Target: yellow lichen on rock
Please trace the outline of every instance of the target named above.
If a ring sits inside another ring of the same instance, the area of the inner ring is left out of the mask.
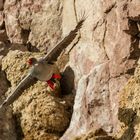
[[[21,128],[23,132],[19,131],[18,133],[19,137],[21,137],[25,139],[25,140],[32,139],[42,140],[41,137],[47,138],[53,140],[58,139],[66,129],[68,127],[70,119],[70,110],[67,110],[68,105],[69,106],[65,100],[58,98],[53,94],[53,97],[47,90],[47,86],[46,82],[42,82],[38,81],[37,83],[25,90],[22,94],[13,104],[13,112],[17,122],[16,124],[17,126],[17,130],[21,130],[18,128]],[[37,58],[41,56],[41,54],[37,54],[35,53],[31,55],[31,53],[27,52],[14,51],[10,51],[8,55],[3,59],[2,66],[3,70],[5,70],[8,79],[11,83],[12,88],[8,90],[10,91],[15,88],[18,83],[22,80],[22,77],[26,75],[28,71],[29,67],[26,63],[29,57],[37,57]]]
[[[26,75],[28,71],[27,70],[29,69],[29,65],[27,64],[27,60],[31,57],[32,57],[36,56],[37,58],[41,56],[41,54],[33,53],[32,54],[28,52],[22,52],[18,50],[14,51],[10,51],[7,55],[2,61],[2,70],[4,70],[6,72],[7,78],[11,83],[12,86],[16,86],[22,78]]]
[[[140,116],[140,82],[139,78],[140,76],[140,66],[139,64],[137,68],[136,68],[134,76],[129,80],[127,84],[119,95],[119,103],[118,118],[122,125],[120,130],[122,134],[121,137],[119,133],[119,135],[121,140],[132,139],[136,140],[140,140],[140,132],[139,127],[140,129],[140,124],[139,120]]]

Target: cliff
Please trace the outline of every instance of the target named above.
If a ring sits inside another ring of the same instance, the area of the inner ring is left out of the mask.
[[[9,93],[18,83],[27,72],[29,68],[26,63],[27,59],[31,56],[39,57],[44,55],[47,49],[49,50],[72,30],[83,15],[87,17],[75,40],[71,44],[61,55],[57,63],[64,76],[62,80],[62,86],[63,98],[58,98],[49,94],[46,87],[46,83],[42,82],[38,82],[34,85],[23,92],[22,96],[5,112],[0,117],[0,124],[5,127],[0,128],[0,139],[14,140],[20,138],[27,140],[29,139],[44,140],[69,140],[78,139],[82,140],[89,139],[119,139],[126,140],[139,139],[139,84],[139,65],[138,61],[140,53],[139,45],[140,35],[140,0],[81,0],[57,0],[53,1],[47,0],[0,0],[0,64],[1,68],[0,75],[0,90],[1,97],[0,102],[4,100]]]

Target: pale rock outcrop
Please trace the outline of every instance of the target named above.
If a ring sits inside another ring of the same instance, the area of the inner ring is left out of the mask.
[[[126,84],[122,90],[119,94],[119,99],[118,118],[118,123],[120,126],[117,132],[117,133],[114,134],[114,137],[108,136],[106,135],[108,134],[102,133],[102,131],[100,129],[95,131],[96,130],[89,130],[91,131],[74,139],[75,140],[98,140],[96,139],[110,140],[114,139],[119,140],[139,140],[140,138],[140,120],[139,122],[140,116],[140,110],[139,112],[140,104],[139,100],[140,98],[140,94],[139,96],[140,88],[140,59],[138,62],[138,65],[135,71],[134,76],[131,77]],[[99,133],[96,132],[101,132]]]
[[[133,0],[132,2],[128,4],[129,10],[128,16],[133,19],[137,21],[139,21],[140,15],[139,10],[140,12],[140,5],[139,7],[140,1],[138,0]],[[134,9],[135,9],[135,10],[134,11]]]
[[[60,40],[61,31],[60,26],[61,28],[61,21],[62,7],[62,3],[60,0],[56,0],[55,2],[47,0],[36,0],[32,1],[30,0],[28,1],[24,0],[18,1],[14,1],[6,0],[5,3],[4,11],[5,15],[5,23],[7,34],[9,38],[12,43],[17,43],[21,44],[23,43],[27,43],[27,41],[30,41],[32,45],[36,45],[40,50],[44,50],[46,46],[51,46],[55,45],[58,40],[59,38]]]
[[[28,41],[42,52],[44,52],[48,46],[48,50],[55,45],[61,37],[69,33],[83,14],[85,11],[86,20],[79,34],[81,36],[74,45],[75,46],[66,56],[62,62],[67,63],[66,78],[63,82],[72,85],[67,87],[76,94],[74,104],[72,119],[68,129],[65,129],[68,127],[70,116],[67,108],[71,107],[73,102],[71,98],[67,98],[70,102],[61,101],[50,96],[47,93],[45,84],[39,82],[25,91],[18,101],[15,102],[13,106],[14,114],[22,120],[18,120],[23,131],[25,139],[30,139],[35,137],[38,139],[58,139],[62,134],[66,130],[66,131],[60,140],[70,140],[85,133],[85,140],[87,138],[86,135],[90,130],[104,129],[107,135],[115,135],[118,133],[117,138],[128,139],[133,137],[125,135],[125,130],[131,134],[134,138],[139,136],[138,124],[135,126],[138,131],[134,131],[134,123],[129,125],[129,121],[131,117],[135,120],[139,114],[133,108],[138,108],[138,100],[134,100],[136,104],[131,104],[129,109],[119,101],[120,95],[125,94],[120,92],[121,90],[127,82],[131,75],[133,75],[140,52],[139,38],[135,36],[138,31],[137,24],[140,20],[140,0],[85,0],[63,0],[63,2],[59,0],[54,1],[44,0],[22,0],[18,1],[14,0],[5,0],[4,8],[3,12],[3,2],[0,6],[0,10],[4,13],[0,15],[0,41],[4,42],[8,39],[15,44],[23,44],[23,47]],[[27,73],[28,67],[25,62],[30,56],[40,57],[41,53],[30,53],[15,51],[8,54],[3,60],[3,68],[7,75],[8,79],[11,83],[13,89],[21,79],[23,75]],[[121,97],[122,103],[126,99],[126,105],[129,106],[129,100],[127,104],[127,95]],[[136,81],[133,79],[130,87],[135,85]],[[124,126],[124,131],[120,128],[125,125],[129,128],[127,129]],[[65,67],[64,63],[59,65],[64,68]],[[58,121],[53,118],[56,114]],[[128,114],[128,121],[124,122],[127,116]],[[51,105],[48,111],[47,105]],[[35,132],[31,135],[31,129]],[[63,123],[60,119],[65,118]],[[5,18],[1,15],[5,14]],[[12,48],[16,47],[12,44]],[[136,132],[135,137],[133,132]],[[59,125],[60,130],[57,129]],[[37,120],[35,119],[37,115]]]
[[[48,93],[47,89],[47,85],[46,82],[39,82],[39,80],[36,84],[25,90],[18,100],[14,102],[13,107],[13,113],[16,119],[17,137],[22,138],[26,140],[31,139],[42,140],[49,139],[54,140],[59,139],[59,138],[66,129],[68,127],[70,119],[71,113],[69,101],[67,104],[67,99],[63,98],[64,99],[57,98],[49,93]],[[8,91],[12,91],[27,73],[29,67],[27,63],[28,58],[31,57],[36,56],[37,58],[44,54],[42,54],[23,52],[16,50],[18,51],[10,51],[7,55],[2,61],[2,69],[5,70],[6,74],[7,74],[7,78],[11,83],[12,88]]]
[[[4,2],[4,0],[0,0],[0,11],[3,10]]]
[[[0,11],[0,29],[3,27],[4,23],[4,16],[3,11]]]
[[[81,39],[71,52],[69,62],[70,67],[73,69],[75,77],[75,88],[77,89],[76,94],[75,100],[74,109],[71,122],[69,127],[60,140],[69,140],[69,137],[73,137],[78,136],[87,132],[91,129],[95,129],[102,128],[108,133],[117,133],[117,131],[120,127],[118,121],[118,93],[123,87],[129,78],[134,72],[139,55],[139,48],[138,39],[124,32],[124,30],[128,30],[131,32],[137,32],[136,24],[137,25],[136,21],[131,22],[130,15],[138,17],[140,13],[138,10],[136,11],[133,10],[133,15],[131,15],[131,3],[138,9],[140,2],[133,0],[130,2],[126,0],[120,1],[111,0],[109,1],[93,0],[95,1],[89,0],[86,1],[80,0],[77,1],[73,0],[68,1],[66,0],[64,1],[63,16],[63,33],[66,34],[71,27],[76,21],[80,14],[84,11],[88,16],[82,29],[81,30]],[[67,19],[71,19],[68,23]]]

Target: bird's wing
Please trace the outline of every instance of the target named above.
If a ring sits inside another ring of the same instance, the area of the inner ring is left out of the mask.
[[[33,76],[30,75],[32,74],[28,74],[17,86],[15,90],[11,93],[9,97],[7,97],[7,98],[2,104],[0,107],[1,108],[6,107],[11,104],[17,99],[18,99],[18,98],[22,93],[25,89],[29,88],[29,87],[37,82],[37,78],[36,80]]]
[[[85,18],[82,18],[77,24],[74,30],[73,30],[64,38],[53,48],[49,51],[43,59],[49,62],[54,61],[56,61],[58,57],[62,51],[64,49],[73,41],[77,34],[78,30],[82,27],[83,23],[85,20]]]

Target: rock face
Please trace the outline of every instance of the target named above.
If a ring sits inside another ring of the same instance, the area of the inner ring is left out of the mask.
[[[0,112],[0,127],[1,125],[0,130],[0,139],[3,140],[16,140],[17,136],[16,138],[15,127],[15,123],[13,117],[11,108],[10,108],[5,112]]]
[[[106,132],[105,131],[101,129],[97,129],[96,131],[94,130],[91,131],[86,134],[82,135],[81,137],[77,137],[72,140],[114,140],[116,139],[111,136],[108,136]]]
[[[16,140],[15,128],[14,121],[11,108],[7,108],[9,109],[5,112],[0,112],[0,139],[2,140],[6,139],[5,140],[11,139],[9,140]],[[0,59],[0,104],[2,103],[5,98],[5,93],[8,89],[9,85],[7,81],[5,73],[1,70],[1,62],[2,56]]]
[[[140,128],[139,130],[140,124],[139,120],[140,114],[140,110],[139,112],[140,105],[139,101],[140,97],[139,93],[140,87],[140,59],[138,62],[138,65],[133,76],[129,79],[127,83],[119,94],[119,99],[118,97],[119,102],[118,111],[118,123],[120,127],[119,128],[117,132],[118,133],[115,133],[114,137],[112,136],[108,136],[107,133],[103,132],[103,130],[99,129],[92,130],[92,129],[87,133],[78,137],[74,138],[74,140],[96,140],[100,139],[107,140],[139,140],[140,138]]]
[[[2,65],[2,61],[3,57],[7,54],[8,48],[7,50],[6,42],[8,38],[6,32],[6,30],[4,28],[4,16],[3,7],[4,3],[3,0],[0,0],[0,104],[2,103],[5,98],[5,92],[8,90],[9,86],[6,76],[5,72],[1,70]],[[0,139],[3,140],[8,140],[8,139],[12,140],[16,140],[15,126],[11,108],[8,108],[6,112],[2,111],[0,111]]]
[[[140,18],[139,17],[140,13],[138,10],[132,13],[132,6],[139,10],[140,1],[136,0],[133,0],[130,2],[126,0],[120,1],[111,0],[109,1],[91,0],[85,1],[81,0],[77,1],[72,0],[68,1],[64,0],[63,19],[63,34],[67,33],[70,28],[75,23],[77,19],[84,10],[88,17],[81,31],[81,39],[73,50],[70,54],[70,60],[69,64],[72,68],[74,72],[75,78],[75,82],[76,94],[73,114],[72,117],[71,122],[69,127],[61,139],[62,140],[69,140],[69,137],[79,136],[80,135],[86,133],[91,129],[96,129],[100,128],[104,129],[108,133],[117,133],[117,131],[120,127],[118,121],[118,98],[119,94],[118,93],[123,87],[131,75],[133,75],[136,64],[139,57],[139,39],[135,35],[138,31],[137,26],[137,22]],[[131,34],[127,34],[124,30],[128,30]],[[71,19],[68,23],[67,19]]]
[[[46,86],[47,88],[47,86],[45,82],[37,82],[36,84],[32,86],[28,89],[20,96],[18,100],[14,102],[13,107],[13,112],[16,121],[17,135],[18,138],[29,139],[50,139],[55,140],[59,139],[59,138],[66,129],[69,123],[70,119],[71,110],[67,110],[69,107],[69,103],[68,105],[67,100],[54,97],[48,93]],[[26,63],[26,61],[29,57],[34,56],[39,57],[41,54],[40,55],[35,53],[24,52],[24,53],[20,51],[10,51],[7,55],[3,60],[2,62],[2,66],[3,70],[5,70],[8,79],[11,83],[12,88],[15,88],[19,82],[20,81],[22,80],[23,76],[27,74],[29,67]]]
[[[47,0],[33,0],[35,1],[29,0],[23,0],[19,1],[13,0],[6,0],[5,3],[4,9],[5,17],[5,23],[7,34],[9,38],[12,43],[17,43],[21,44],[22,43],[26,43],[27,41],[31,42],[32,45],[36,45],[40,50],[44,50],[46,46],[53,46],[57,41],[60,38],[61,32],[60,28],[61,24],[62,5],[60,0],[57,0],[54,2]]]
[[[139,128],[140,124],[139,120],[140,114],[139,109],[140,105],[139,101],[140,79],[140,65],[138,65],[138,66],[133,77],[129,80],[127,84],[121,92],[120,95],[119,102],[118,119],[120,120],[121,128],[118,134],[119,134],[120,139],[129,139],[127,140],[136,139],[134,140],[138,139],[139,140],[140,138],[140,130]]]
[[[138,28],[140,20],[140,1],[138,0],[83,0],[63,0],[63,2],[59,0],[52,1],[48,0],[18,0],[0,0],[0,58],[2,58],[2,67],[6,74],[7,78],[11,84],[10,91],[17,85],[22,78],[28,71],[28,67],[25,62],[30,56],[40,57],[45,52],[47,47],[50,49],[64,36],[69,33],[84,14],[85,13],[86,20],[82,28],[79,33],[80,38],[72,45],[70,51],[68,49],[63,61],[60,56],[61,63],[57,63],[63,72],[62,66],[65,69],[63,83],[65,88],[63,92],[71,92],[75,93],[75,98],[72,117],[70,122],[71,112],[72,100],[73,95],[67,95],[66,98],[59,99],[48,95],[45,83],[39,82],[25,91],[21,97],[13,105],[13,113],[17,122],[16,130],[21,130],[17,132],[18,137],[26,139],[52,139],[70,140],[84,135],[84,139],[90,139],[89,135],[93,135],[92,139],[96,138],[96,130],[101,130],[105,131],[105,136],[98,136],[115,139],[109,135],[113,135],[117,138],[128,139],[139,138],[139,124],[135,125],[134,122],[139,115],[138,110],[139,107],[137,98],[138,96],[138,77],[138,71],[126,87],[129,92],[121,91],[128,80],[134,73],[140,52],[139,38],[138,34],[139,32]],[[39,53],[25,52],[28,51],[32,51],[32,48],[36,48]],[[30,43],[31,47],[30,49],[26,47],[26,43]],[[136,89],[137,89],[134,95],[128,96]],[[1,93],[2,94],[6,93],[7,88]],[[133,99],[133,103],[130,103],[131,99]],[[10,49],[15,50],[9,52]],[[131,118],[133,118],[132,122],[130,122]],[[126,122],[124,118],[127,118]],[[18,49],[19,51],[14,51]]]

